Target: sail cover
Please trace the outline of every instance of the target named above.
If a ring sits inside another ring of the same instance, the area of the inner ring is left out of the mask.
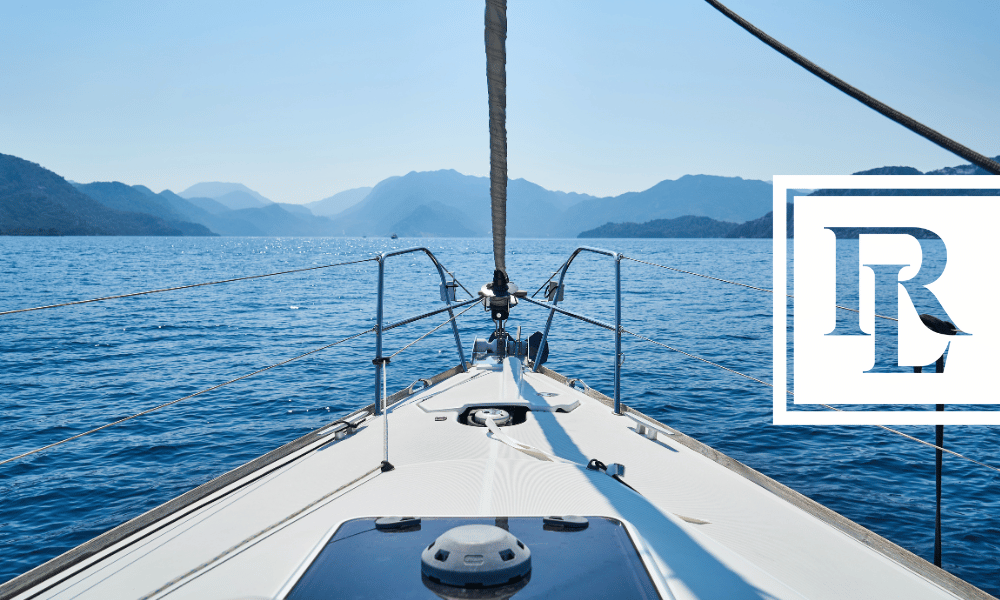
[[[507,28],[506,11],[506,0],[486,0],[485,19],[485,45],[487,57],[487,69],[490,129],[491,163],[490,174],[493,248],[496,269],[506,272],[505,265],[506,196],[507,180],[507,150],[505,120],[506,99],[505,44]]]

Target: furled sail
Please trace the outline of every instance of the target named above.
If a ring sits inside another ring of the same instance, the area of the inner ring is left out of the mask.
[[[505,120],[506,98],[505,45],[507,28],[506,11],[506,0],[486,0],[485,17],[485,45],[487,57],[487,69],[490,129],[491,165],[490,174],[493,248],[496,269],[506,273],[505,263],[506,203],[507,173],[507,150]]]

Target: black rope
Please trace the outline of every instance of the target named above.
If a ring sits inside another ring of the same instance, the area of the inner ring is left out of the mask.
[[[993,174],[1000,175],[1000,163],[976,152],[879,101],[826,71],[768,35],[716,0],[705,0],[709,4],[738,25],[769,46],[829,84],[865,105],[941,147]]]
[[[376,260],[374,257],[365,259],[298,269],[272,273],[248,276],[216,281],[193,284],[117,295],[36,307],[19,309],[0,312],[0,316],[12,314],[73,305],[130,297],[198,287],[274,276],[315,270],[360,263]]]

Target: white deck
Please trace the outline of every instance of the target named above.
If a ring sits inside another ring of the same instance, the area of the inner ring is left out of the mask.
[[[920,575],[753,482],[660,432],[656,441],[637,434],[632,418],[614,415],[607,405],[545,375],[520,372],[515,368],[475,367],[418,393],[393,407],[389,420],[389,457],[396,470],[385,473],[377,471],[383,454],[383,418],[371,417],[352,435],[338,441],[327,435],[284,459],[287,464],[248,484],[238,481],[192,508],[166,519],[153,534],[148,528],[63,573],[72,577],[35,597],[41,586],[17,596],[59,599],[182,598],[274,598],[327,532],[345,520],[366,516],[486,516],[601,515],[623,519],[634,527],[648,551],[664,598],[736,599],[740,598],[801,599],[903,598],[914,600],[958,597]],[[485,429],[462,425],[454,418],[463,406],[499,403],[530,403],[527,423],[501,429],[508,436],[577,464],[540,460],[493,439]],[[592,458],[626,465],[625,479],[639,494],[608,476],[582,467]],[[568,412],[553,412],[558,407],[576,407]]]

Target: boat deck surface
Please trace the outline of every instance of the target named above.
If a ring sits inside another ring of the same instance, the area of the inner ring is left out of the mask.
[[[516,359],[501,364],[485,361],[396,402],[389,414],[389,459],[395,470],[382,473],[384,417],[369,415],[352,434],[338,440],[329,428],[307,435],[307,442],[267,468],[237,479],[187,507],[143,527],[15,597],[20,599],[215,598],[276,598],[334,527],[353,518],[388,516],[505,516],[588,515],[614,517],[628,523],[663,598],[739,599],[746,598],[836,600],[881,598],[934,599],[989,596],[941,572],[935,583],[933,567],[873,534],[867,542],[848,532],[692,447],[685,436],[647,418],[646,424],[659,430],[655,440],[640,434],[635,415],[615,415],[606,401],[572,387],[552,374],[522,372]],[[499,429],[516,442],[507,444],[486,428],[461,424],[456,416],[468,406],[520,403],[530,406],[525,422]],[[625,465],[627,486],[604,473],[584,467],[592,459]],[[907,555],[901,560],[871,540]],[[517,441],[541,452],[516,450]]]

